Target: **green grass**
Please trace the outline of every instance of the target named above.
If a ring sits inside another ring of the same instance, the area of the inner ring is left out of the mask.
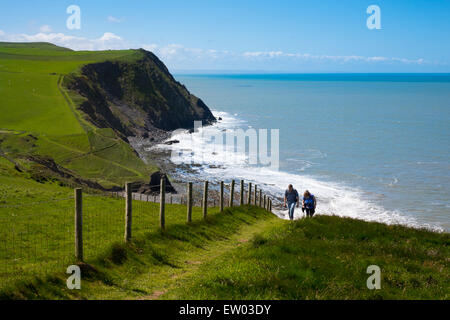
[[[245,207],[220,213],[218,208],[210,208],[207,220],[202,220],[201,208],[194,208],[192,224],[186,225],[186,207],[179,205],[167,205],[166,220],[166,232],[160,232],[158,225],[159,205],[133,201],[133,241],[130,245],[123,244],[123,210],[124,200],[117,200],[100,197],[92,197],[84,200],[84,235],[85,259],[96,271],[92,278],[85,278],[82,290],[74,292],[66,289],[63,281],[65,268],[75,262],[71,256],[73,245],[73,229],[70,225],[74,215],[64,211],[64,204],[54,203],[60,209],[46,213],[45,219],[35,214],[27,217],[27,225],[33,225],[32,232],[27,235],[30,239],[21,239],[22,249],[15,252],[34,252],[32,247],[26,248],[26,244],[36,241],[40,234],[52,233],[46,235],[52,238],[37,253],[38,258],[29,258],[25,253],[19,263],[14,263],[21,273],[15,278],[0,282],[7,285],[0,289],[0,298],[38,298],[43,299],[66,298],[89,299],[102,298],[139,298],[146,294],[150,295],[161,286],[170,285],[172,280],[196,270],[202,262],[210,260],[235,247],[242,237],[247,238],[264,224],[277,218],[262,209]],[[6,258],[0,254],[0,266],[11,261],[1,261]],[[38,272],[37,267],[48,272]],[[48,231],[42,231],[44,223]]]
[[[0,122],[0,128],[20,130],[50,135],[67,135],[84,133],[82,127],[66,104],[64,98],[61,94],[57,85],[59,76],[55,75],[48,75],[33,73],[8,73],[0,72],[0,85],[1,107],[2,115]]]
[[[449,299],[449,235],[420,230],[328,216],[320,216],[295,222],[284,221],[258,207],[248,206],[227,209],[221,214],[217,208],[211,209],[206,221],[202,221],[200,208],[194,209],[194,222],[189,225],[185,223],[186,207],[178,205],[169,205],[167,211],[167,231],[162,233],[158,228],[158,205],[134,201],[134,227],[132,244],[123,244],[123,201],[94,197],[86,204],[86,260],[89,266],[83,266],[84,274],[81,290],[68,290],[65,286],[66,276],[62,269],[71,261],[65,260],[46,275],[32,276],[0,290],[0,298],[27,299],[218,299]],[[367,267],[374,264],[381,267],[381,290],[370,290],[366,288]],[[58,233],[54,237],[66,238]],[[98,208],[109,208],[105,212]]]
[[[30,176],[26,173],[21,173],[14,169],[14,164],[8,161],[4,158],[0,156],[0,206],[11,206],[27,204],[38,202],[45,202],[54,199],[66,198],[73,195],[73,190],[68,188],[62,187],[56,183],[40,183],[30,179]],[[9,212],[9,209],[0,209],[0,219]]]
[[[61,198],[56,201],[49,200],[18,205],[0,206],[0,221],[2,225],[2,231],[0,235],[0,283],[4,285],[16,280],[29,278],[43,270],[50,272],[58,270],[74,261],[73,251],[74,228],[73,224],[74,216],[74,201],[70,194],[60,194]],[[94,195],[84,195],[83,204],[83,223],[85,254],[86,261],[90,262],[116,242],[121,242],[124,234],[124,211],[125,203],[124,199],[116,199]],[[152,203],[133,201],[133,235],[141,236],[147,232],[157,230],[159,222],[159,205]],[[185,206],[167,204],[167,226],[182,224],[185,220]],[[200,220],[201,215],[200,208],[194,208],[194,221]]]
[[[42,155],[52,158],[59,164],[74,171],[82,177],[90,179],[107,187],[123,185],[125,181],[146,181],[149,174],[157,169],[154,165],[146,165],[123,140],[119,139],[111,129],[99,129],[87,121],[78,106],[84,99],[73,92],[67,92],[63,85],[65,76],[78,72],[84,64],[109,60],[134,61],[143,55],[137,50],[99,51],[73,51],[44,43],[0,43],[0,113],[0,149],[10,157],[17,160],[26,155]],[[32,134],[37,140],[25,148],[23,137]]]
[[[175,289],[167,292],[162,298],[169,299],[341,299],[450,299],[449,249],[450,239],[448,234],[441,234],[398,226],[393,226],[328,216],[319,216],[313,219],[304,219],[291,224],[279,223],[255,235],[248,244],[240,247],[201,267],[195,275],[178,283]],[[366,283],[369,276],[366,271],[369,265],[378,265],[381,269],[381,290],[368,290]]]

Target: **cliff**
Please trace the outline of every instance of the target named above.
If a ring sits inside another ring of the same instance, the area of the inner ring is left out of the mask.
[[[23,179],[44,184],[53,184],[57,181],[60,186],[81,186],[86,189],[111,190],[122,187],[126,181],[148,182],[149,176],[159,169],[153,161],[144,162],[131,144],[132,141],[143,141],[138,137],[143,136],[147,144],[154,144],[170,136],[169,131],[180,128],[192,128],[194,120],[201,120],[206,124],[214,122],[214,118],[207,106],[173,78],[163,63],[152,53],[140,50],[74,51],[47,43],[0,43],[0,73],[4,83],[12,85],[1,85],[0,106],[2,113],[0,120],[0,175],[19,175],[17,185],[23,185]],[[30,187],[25,193],[33,192],[38,199],[42,197],[42,190]]]
[[[99,128],[112,128],[123,137],[130,136],[143,136],[149,131],[157,129],[169,131],[181,128],[187,129],[192,128],[195,120],[201,120],[206,124],[212,123],[216,120],[209,109],[203,101],[190,93],[184,86],[175,80],[166,67],[155,55],[150,52],[140,49],[138,59],[109,61],[87,64],[81,67],[81,71],[65,76],[64,86],[68,89],[74,91],[84,99],[77,107],[86,115],[86,119]]]

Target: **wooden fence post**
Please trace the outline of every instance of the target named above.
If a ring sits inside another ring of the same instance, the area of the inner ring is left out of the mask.
[[[82,190],[81,188],[77,188],[76,190],[75,188],[75,254],[77,261],[82,262],[83,260],[83,248],[82,225]]]
[[[224,208],[224,183],[222,180],[220,183],[220,212],[223,212]]]
[[[260,189],[259,192],[259,207],[261,207],[262,203],[262,189]]]
[[[269,202],[269,212],[272,212],[272,199],[270,199]]]
[[[254,204],[256,207],[257,203],[257,185],[255,185],[254,196]]]
[[[187,221],[189,224],[192,220],[192,182],[189,182],[187,185]]]
[[[240,205],[243,206],[244,204],[244,180],[241,180],[240,183]]]
[[[233,179],[231,182],[230,190],[230,194],[229,207],[233,207],[234,201],[234,194],[235,182]]]
[[[208,199],[208,181],[205,181],[204,184],[203,202],[202,204],[203,210],[203,218],[205,219],[207,215]]]
[[[267,209],[267,197],[268,196],[264,195],[264,203],[262,204],[264,204],[263,208],[266,209]]]
[[[165,177],[164,175],[161,179],[160,184],[160,226],[161,230],[165,230],[165,187]]]
[[[125,188],[125,196],[126,200],[125,207],[125,234],[124,236],[125,242],[129,242],[131,240],[132,232],[132,184],[130,183],[126,183]]]
[[[247,204],[251,205],[251,201],[252,189],[252,183],[249,183],[248,188],[248,199]]]

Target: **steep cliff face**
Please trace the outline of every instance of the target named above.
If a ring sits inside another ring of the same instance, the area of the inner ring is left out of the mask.
[[[201,120],[208,125],[216,120],[207,106],[198,98],[193,95],[181,84],[175,80],[166,67],[155,55],[144,50],[139,50],[139,59],[132,61],[109,61],[98,63],[88,64],[82,67],[80,73],[67,76],[63,84],[69,89],[76,92],[85,99],[77,105],[84,113],[89,121],[101,128],[112,128],[123,136],[130,136],[143,135],[148,131],[159,129],[168,131],[180,128],[192,128],[195,120]]]

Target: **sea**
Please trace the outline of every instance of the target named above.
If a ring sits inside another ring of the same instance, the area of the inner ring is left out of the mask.
[[[442,232],[450,231],[450,74],[179,74],[174,77],[208,105],[215,116],[223,119],[210,127],[204,127],[193,133],[179,131],[170,138],[180,142],[170,145],[160,145],[155,148],[171,149],[172,154],[182,155],[173,161],[180,161],[185,156],[185,162],[192,165],[190,170],[179,169],[177,174],[184,179],[232,181],[243,179],[256,185],[277,199],[281,199],[289,183],[301,194],[308,189],[318,200],[317,213],[347,217],[392,224],[399,224]],[[235,149],[211,147],[214,142],[206,132],[212,130],[222,132],[232,129],[253,130],[268,129],[269,148],[272,146],[271,133],[278,129],[278,167],[252,163],[248,159],[248,149],[242,151],[235,161],[226,161],[222,153],[239,152]],[[275,211],[280,217],[287,218],[287,212],[278,205]],[[296,218],[302,218],[301,210],[296,211]]]

